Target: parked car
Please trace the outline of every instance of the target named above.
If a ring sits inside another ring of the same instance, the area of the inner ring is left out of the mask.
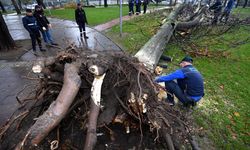
[[[36,5],[38,4],[29,4],[31,5],[27,5],[26,8],[27,9],[29,9],[34,10]]]

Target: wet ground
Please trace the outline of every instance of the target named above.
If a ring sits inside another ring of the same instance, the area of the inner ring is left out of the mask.
[[[47,52],[38,52],[38,56],[36,56],[32,53],[31,46],[31,40],[30,42],[30,49],[26,49],[23,55],[12,60],[0,59],[0,122],[0,127],[4,123],[19,106],[16,100],[17,93],[23,89],[27,84],[31,84],[35,81],[26,79],[25,77],[31,70],[32,64],[34,60],[38,57],[45,57],[54,55],[62,49],[53,47],[51,48],[47,48]],[[101,33],[94,29],[88,27],[86,28],[88,39],[86,40],[80,38],[79,30],[76,23],[72,21],[51,18],[49,20],[53,26],[52,33],[55,42],[59,44],[60,47],[65,47],[72,43],[76,44],[76,45],[88,48],[92,50],[122,50],[117,45]],[[19,40],[30,39],[28,32],[24,28],[21,20],[23,16],[11,15],[4,15],[4,18],[11,34],[14,40]]]

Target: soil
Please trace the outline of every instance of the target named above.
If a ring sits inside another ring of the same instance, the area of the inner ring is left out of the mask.
[[[15,41],[16,45],[16,47],[14,49],[1,51],[0,54],[0,60],[18,60],[21,56],[27,52],[32,49],[31,40],[29,39],[24,39],[26,40],[21,40]]]

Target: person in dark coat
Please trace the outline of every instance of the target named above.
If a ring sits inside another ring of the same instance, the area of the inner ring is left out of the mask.
[[[141,12],[141,0],[135,0],[136,8],[136,15],[139,15]]]
[[[229,0],[226,7],[225,7],[221,17],[220,20],[221,22],[224,17],[225,17],[225,22],[227,22],[231,11],[232,10],[234,5],[235,5],[235,1],[237,0]]]
[[[209,7],[210,10],[214,10],[214,17],[212,21],[212,24],[217,24],[219,16],[220,16],[222,9],[222,4],[221,0],[216,0],[216,1],[213,5]]]
[[[143,8],[144,12],[143,12],[145,15],[147,8],[148,3],[149,5],[149,0],[143,0]]]
[[[167,99],[170,104],[170,105],[174,105],[174,95],[182,102],[184,106],[188,106],[192,105],[194,106],[204,95],[204,83],[203,78],[199,71],[192,65],[193,61],[193,59],[189,56],[185,56],[180,63],[180,65],[181,69],[179,69],[167,75],[160,76],[155,79],[155,82],[159,83],[160,82],[165,82],[165,87],[168,92],[167,97]],[[173,81],[177,79],[177,82]]]
[[[47,45],[59,45],[55,43],[54,42],[51,35],[51,31],[50,31],[52,26],[51,25],[47,18],[44,14],[43,9],[40,7],[42,6],[36,5],[35,8],[34,14],[33,14],[37,21],[38,27],[39,25],[39,30],[41,31],[44,41]]]
[[[83,37],[84,34],[84,38],[87,39],[88,37],[86,36],[85,23],[88,24],[85,11],[84,11],[83,7],[79,2],[77,5],[77,9],[75,11],[75,19],[77,24],[78,24],[80,32],[80,36]]]
[[[130,0],[128,1],[129,5],[129,15],[130,17],[133,13],[134,15],[134,0]]]
[[[40,50],[40,51],[44,51],[46,50],[42,48],[41,40],[41,36],[39,32],[39,28],[37,24],[36,18],[33,16],[32,11],[31,9],[26,9],[26,16],[22,18],[23,25],[28,32],[29,32],[32,42],[33,53],[34,52],[36,52],[36,40],[39,46]]]

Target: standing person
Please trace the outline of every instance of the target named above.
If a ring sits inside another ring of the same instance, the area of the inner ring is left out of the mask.
[[[204,95],[204,83],[203,78],[199,71],[192,65],[193,61],[192,57],[187,56],[185,57],[184,57],[180,63],[180,65],[181,69],[179,69],[174,72],[167,75],[164,75],[156,78],[155,82],[165,82],[165,87],[168,92],[167,97],[167,99],[170,104],[170,105],[174,105],[174,95],[182,102],[184,106],[188,106],[192,105],[194,106]],[[177,84],[175,81],[173,80],[177,80]]]
[[[227,22],[231,11],[234,5],[235,5],[235,1],[237,0],[229,0],[226,7],[225,7],[221,17],[220,20],[221,22],[224,16],[225,18],[225,22]]]
[[[40,51],[44,51],[46,50],[42,48],[41,40],[41,36],[39,32],[39,28],[37,24],[36,18],[33,16],[32,11],[31,9],[26,9],[26,16],[22,18],[23,25],[28,32],[29,32],[32,42],[33,53],[34,52],[36,52],[36,40],[39,46],[40,50]]]
[[[134,0],[130,0],[128,1],[129,3],[129,15],[130,17],[133,13],[134,15]]]
[[[221,0],[216,0],[216,1],[212,6],[211,5],[209,9],[212,10],[214,10],[214,17],[212,21],[212,24],[217,24],[219,16],[220,16],[222,8],[222,5]]]
[[[34,17],[36,18],[37,22],[38,25],[43,37],[44,41],[46,44],[47,45],[59,45],[55,43],[54,42],[51,35],[51,31],[50,31],[52,26],[51,25],[50,23],[44,14],[43,9],[42,10],[41,6],[37,5],[35,6]]]
[[[75,17],[76,23],[77,23],[79,27],[80,33],[81,39],[83,35],[84,33],[84,38],[87,39],[89,38],[86,36],[85,23],[88,24],[85,12],[82,5],[79,3],[77,5],[77,9],[75,11]],[[82,33],[83,31],[83,34]]]
[[[139,15],[141,12],[141,0],[135,0],[136,6],[136,15]]]
[[[147,8],[147,6],[149,2],[149,0],[143,0],[143,6],[144,12],[143,12],[145,15]]]

